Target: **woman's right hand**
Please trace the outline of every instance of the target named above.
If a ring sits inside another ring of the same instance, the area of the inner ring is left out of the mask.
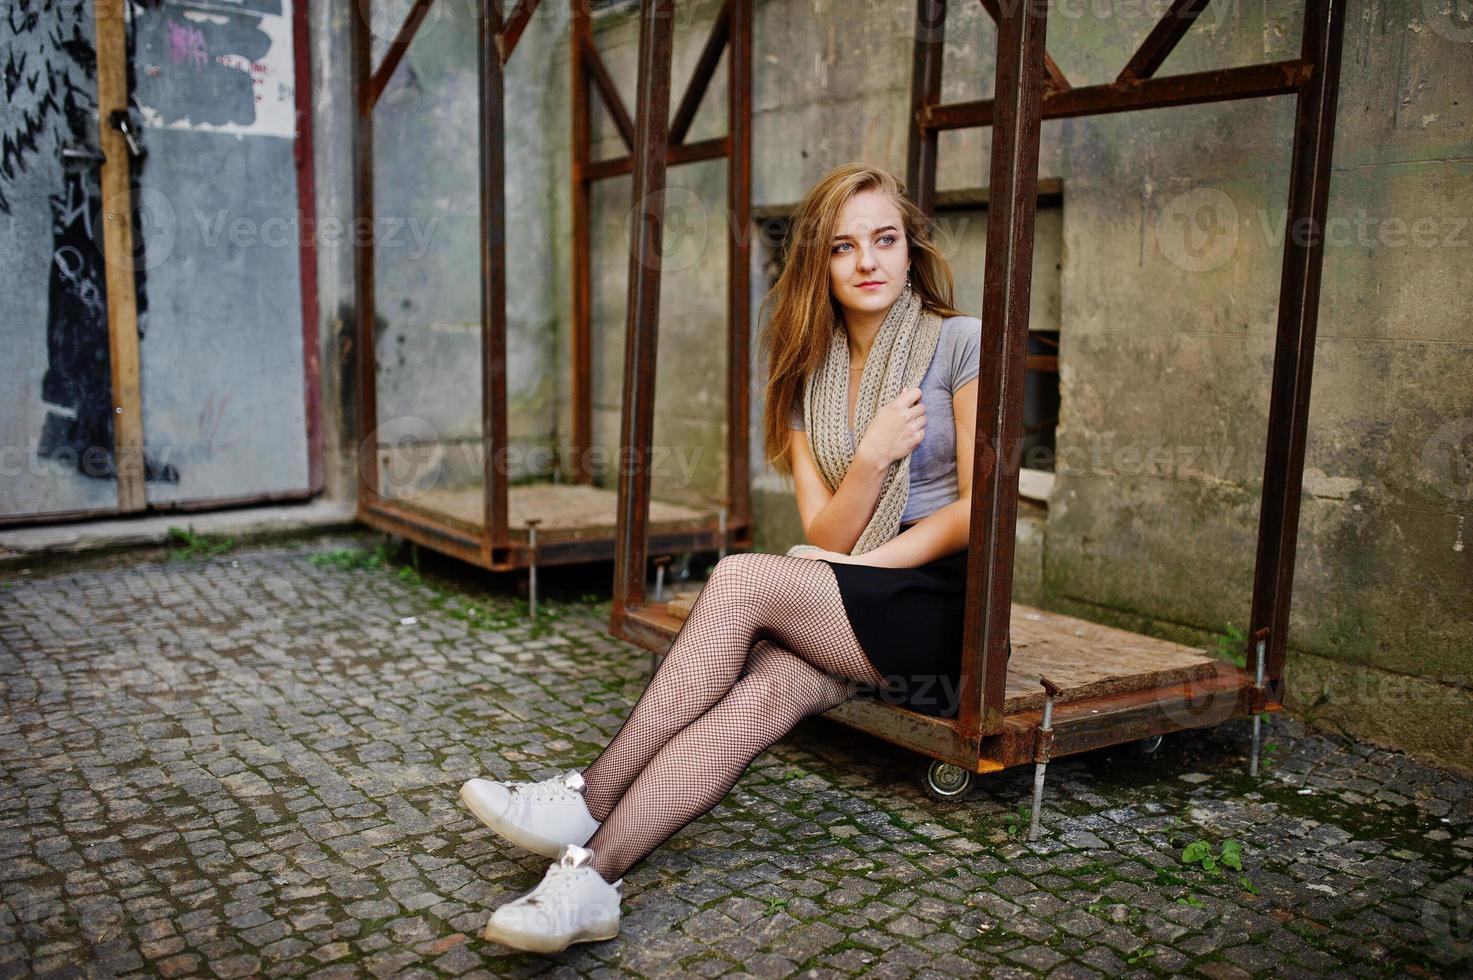
[[[887,467],[893,462],[904,458],[922,442],[925,432],[925,408],[921,400],[921,391],[917,386],[903,389],[896,398],[879,409],[867,429],[856,450],[856,458],[863,458],[879,468]]]

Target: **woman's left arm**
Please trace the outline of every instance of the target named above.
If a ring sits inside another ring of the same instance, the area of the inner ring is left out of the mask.
[[[828,553],[818,556],[833,561],[887,567],[915,567],[967,548],[970,536],[971,494],[976,425],[978,381],[974,378],[957,390],[953,397],[957,465],[958,499],[938,509],[907,530],[877,548],[858,556]]]

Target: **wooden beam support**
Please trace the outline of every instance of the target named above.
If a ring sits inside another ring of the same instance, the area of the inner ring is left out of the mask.
[[[118,511],[125,513],[141,511],[147,506],[146,494],[135,267],[134,206],[131,183],[131,159],[127,140],[112,120],[116,114],[125,114],[129,107],[124,0],[97,0],[94,12],[97,62],[98,145],[105,159],[101,166],[102,223],[112,410],[112,449]]]

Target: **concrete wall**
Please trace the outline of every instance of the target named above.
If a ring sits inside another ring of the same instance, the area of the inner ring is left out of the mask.
[[[1046,123],[1040,173],[1063,183],[1058,218],[1040,222],[1039,253],[1053,259],[1061,361],[1060,469],[1047,507],[1025,505],[1019,519],[1018,598],[1197,644],[1247,622],[1256,538],[1293,105],[1285,98]],[[1473,558],[1465,544],[1473,485],[1473,304],[1468,287],[1473,245],[1473,31],[1413,0],[1350,0],[1342,80],[1289,661],[1290,701],[1355,733],[1456,764],[1473,752]],[[756,7],[753,204],[776,212],[791,206],[826,169],[854,158],[904,171],[912,4],[770,1]],[[509,233],[526,237],[508,252],[513,321],[514,432],[564,440],[570,428],[567,371],[569,279],[568,72],[565,23],[540,15],[515,57],[507,97],[529,113],[508,135],[508,199],[522,209]],[[725,163],[673,168],[662,307],[655,443],[683,451],[691,465],[655,475],[656,495],[692,501],[719,497],[724,481]],[[601,183],[592,206],[595,441],[615,445],[620,396],[630,180]],[[1294,57],[1301,36],[1298,3],[1215,3],[1161,71],[1165,74]],[[1057,4],[1049,26],[1049,50],[1076,86],[1111,79],[1153,23],[1160,4],[1100,0]],[[990,95],[995,33],[977,5],[956,4],[949,24],[944,92],[947,101]],[[791,488],[764,469],[753,447],[758,547],[778,551],[798,538]],[[595,38],[632,114],[637,20],[628,6],[600,14]],[[988,133],[944,134],[939,183],[942,190],[981,189],[987,178]],[[680,3],[672,104],[678,103],[718,2]],[[980,314],[981,217],[954,241],[962,310]],[[724,65],[695,124],[691,140],[725,132]],[[596,158],[625,152],[600,109],[595,118]],[[760,409],[760,365],[753,364],[753,420]],[[760,274],[767,255],[758,241],[752,265]],[[432,163],[411,152],[396,167]]]
[[[0,37],[0,60],[10,73],[0,139],[0,340],[9,368],[0,384],[0,520],[116,509],[113,425],[120,412],[140,412],[145,502],[157,507],[306,494],[310,491],[298,222],[293,7],[289,0],[260,0],[223,11],[191,0],[134,6],[114,46],[96,43],[93,5],[72,3],[16,10]],[[84,155],[98,144],[98,51],[122,54],[141,150],[127,162],[133,202],[133,273],[128,304],[106,280],[102,213],[117,203],[102,197],[99,162]],[[137,383],[113,391],[108,307],[137,327]]]

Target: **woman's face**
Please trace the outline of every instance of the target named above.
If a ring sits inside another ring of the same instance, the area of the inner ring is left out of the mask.
[[[908,249],[901,212],[888,196],[878,190],[866,190],[856,194],[847,201],[840,212],[831,244],[830,271],[831,292],[843,310],[858,313],[884,312],[893,305],[904,287],[909,264]]]

